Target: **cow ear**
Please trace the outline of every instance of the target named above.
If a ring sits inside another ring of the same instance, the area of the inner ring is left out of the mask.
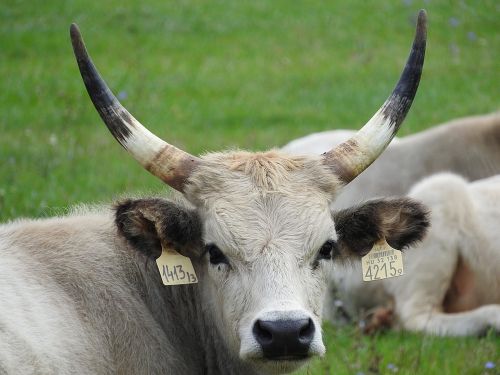
[[[201,223],[195,211],[187,209],[170,201],[159,199],[139,199],[135,200],[125,200],[115,205],[115,222],[119,232],[135,249],[148,257],[156,259],[161,255],[162,245],[171,247],[183,255],[191,257],[199,254],[201,247]]]
[[[429,210],[422,204],[409,198],[387,198],[368,201],[358,206],[336,212],[334,216],[335,226],[338,238],[338,247],[342,255],[349,257],[366,255],[377,241],[385,238],[391,247],[400,250],[410,246],[423,239],[429,226]]]

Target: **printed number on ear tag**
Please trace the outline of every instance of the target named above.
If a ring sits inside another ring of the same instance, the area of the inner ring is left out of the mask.
[[[197,283],[198,281],[190,258],[183,256],[171,248],[166,248],[162,246],[162,254],[156,260],[157,265],[164,285],[176,285]]]
[[[374,244],[374,245],[370,252],[361,259],[362,265],[363,281],[370,281],[379,280],[404,275],[403,267],[402,252],[393,248],[387,243],[385,238]]]

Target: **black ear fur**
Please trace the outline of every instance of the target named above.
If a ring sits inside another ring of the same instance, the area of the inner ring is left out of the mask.
[[[170,201],[159,199],[141,199],[133,200],[129,199],[115,204],[115,221],[119,233],[138,251],[151,258],[160,257],[162,244],[172,247],[183,255],[194,256],[201,248],[201,240],[202,236],[201,223],[195,211],[187,209]]]
[[[335,226],[338,237],[338,243],[344,255],[351,254],[362,256],[366,255],[377,241],[383,238],[394,248],[401,250],[414,244],[423,239],[430,224],[429,219],[429,210],[422,204],[410,198],[387,198],[383,199],[375,199],[350,208],[334,213]]]

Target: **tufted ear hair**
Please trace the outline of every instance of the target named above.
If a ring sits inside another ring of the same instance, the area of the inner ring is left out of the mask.
[[[345,257],[360,256],[366,255],[377,241],[385,238],[389,245],[395,249],[402,250],[423,239],[430,224],[429,219],[429,210],[422,204],[410,198],[386,198],[371,200],[354,207],[339,211],[334,213],[335,226],[338,238],[337,243],[340,251]]]
[[[201,222],[195,211],[188,209],[170,201],[159,199],[141,199],[133,200],[129,199],[115,204],[115,221],[119,233],[131,244],[134,249],[150,258],[156,259],[161,255],[162,245],[171,247],[183,255],[191,257],[201,253],[202,233]]]

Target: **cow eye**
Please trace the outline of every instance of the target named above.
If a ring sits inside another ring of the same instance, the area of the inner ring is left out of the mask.
[[[324,259],[328,259],[326,260],[332,259],[332,254],[336,246],[336,242],[332,240],[328,240],[323,244],[318,253],[317,259],[319,260]]]
[[[229,262],[227,258],[215,244],[208,244],[205,249],[208,253],[209,255],[209,259],[210,263],[214,265],[223,264],[229,264]]]

